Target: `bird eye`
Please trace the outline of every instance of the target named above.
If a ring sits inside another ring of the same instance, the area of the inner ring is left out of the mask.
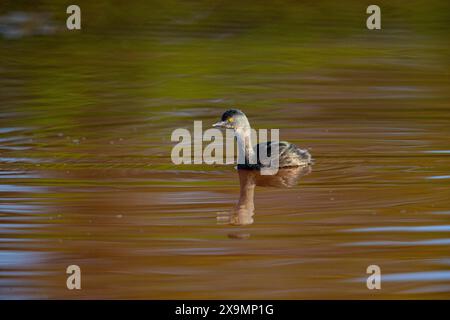
[[[232,117],[230,118],[228,118],[228,122],[233,122],[234,120]]]

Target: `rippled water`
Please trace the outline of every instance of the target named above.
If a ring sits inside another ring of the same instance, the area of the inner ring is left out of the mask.
[[[272,14],[256,4],[240,12],[238,3],[213,7],[203,5],[182,7],[179,12],[158,3],[155,13],[139,1],[128,9],[131,16],[85,4],[83,32],[73,33],[63,30],[65,13],[44,1],[38,7],[4,7],[0,19],[0,106],[0,298],[415,298],[450,298],[450,158],[449,53],[447,25],[439,25],[441,2],[434,1],[436,12],[415,21],[402,18],[402,9],[396,1],[387,16],[383,33],[373,34],[359,26],[364,8],[352,2],[349,11],[338,13],[335,20],[325,21],[322,14],[333,4],[283,4]],[[316,161],[310,173],[301,176],[297,184],[288,188],[256,182],[245,196],[245,223],[231,223],[240,197],[239,173],[231,165],[172,165],[170,133],[179,126],[193,130],[193,120],[203,120],[204,127],[214,123],[229,106],[238,106],[246,112],[254,128],[279,128],[281,138],[309,149]],[[47,35],[27,29],[7,37],[16,27],[7,19],[15,11],[53,13],[32,18],[49,26]],[[82,291],[66,290],[66,268],[73,263],[82,269]],[[366,289],[366,267],[379,264],[382,272],[382,290],[373,291]],[[343,22],[337,29],[331,24]]]

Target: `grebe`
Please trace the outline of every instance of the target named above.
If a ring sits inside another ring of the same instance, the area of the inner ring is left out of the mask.
[[[251,128],[248,120],[246,116],[241,110],[235,109],[231,109],[222,114],[221,120],[213,125],[212,127],[228,129],[233,129],[237,138],[240,142],[239,147],[245,150],[238,150],[244,153],[245,157],[245,164],[238,164],[238,169],[260,169],[265,166],[260,160],[260,154],[267,155],[271,155],[271,150],[275,142],[271,141],[258,144],[253,147],[251,140]],[[291,167],[302,167],[310,165],[312,162],[311,154],[306,150],[302,149],[291,143],[284,141],[278,142],[279,157],[278,166],[280,168]],[[256,155],[256,160],[251,163],[250,159],[254,158]]]

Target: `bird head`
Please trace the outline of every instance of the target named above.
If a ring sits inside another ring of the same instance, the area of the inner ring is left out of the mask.
[[[213,127],[218,128],[231,129],[235,130],[244,129],[249,129],[250,125],[248,120],[246,116],[241,110],[235,109],[230,109],[223,113],[223,114],[220,121],[214,124],[213,123]]]

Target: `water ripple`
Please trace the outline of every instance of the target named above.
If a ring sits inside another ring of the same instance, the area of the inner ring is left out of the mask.
[[[450,225],[438,225],[434,226],[398,226],[378,227],[362,228],[350,229],[344,231],[346,232],[445,232],[450,231]]]
[[[339,246],[410,246],[433,245],[449,245],[450,243],[450,238],[445,238],[441,239],[437,239],[417,241],[366,241],[347,243],[340,244]]]

